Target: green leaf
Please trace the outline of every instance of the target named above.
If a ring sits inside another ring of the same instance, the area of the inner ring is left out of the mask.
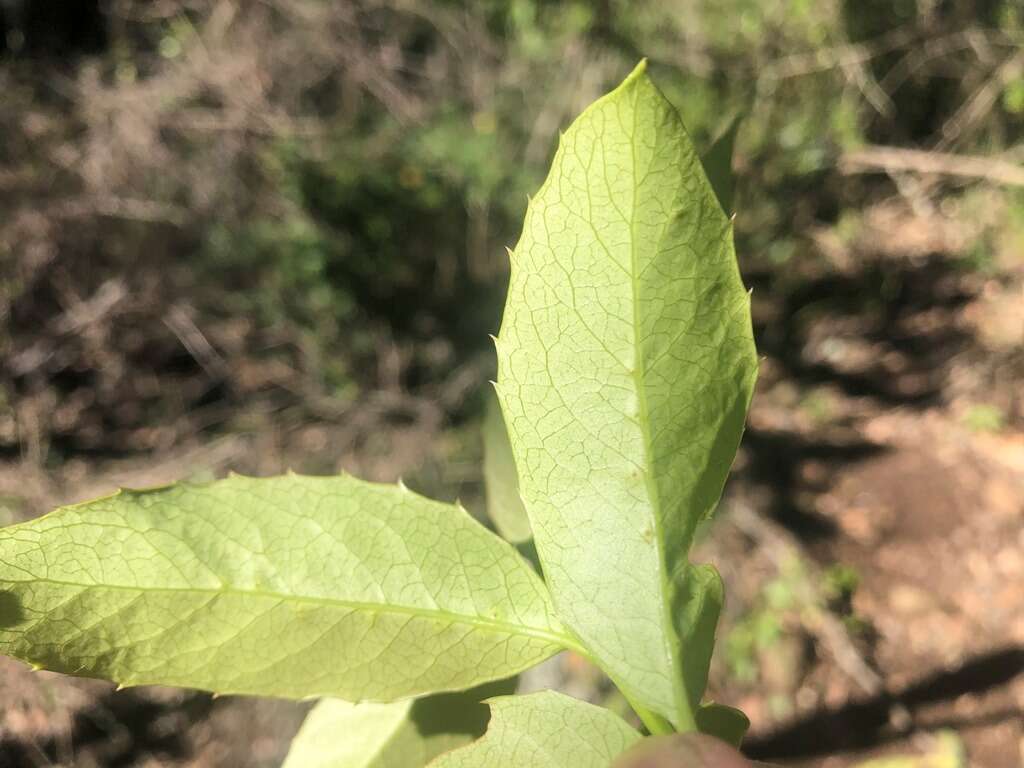
[[[294,697],[333,696],[350,700],[390,700],[435,691],[458,690],[517,673],[571,644],[554,615],[543,583],[513,548],[456,506],[428,500],[401,487],[374,484],[347,477],[287,477],[267,479],[233,477],[206,485],[185,484],[148,491],[123,491],[108,498],[63,508],[36,520],[0,530],[0,651],[42,668],[117,681],[126,685],[157,683],[233,693]]]
[[[728,215],[732,215],[734,198],[735,178],[732,168],[735,142],[742,119],[741,115],[735,115],[724,130],[701,157],[701,161],[709,181],[724,212]]]
[[[732,242],[732,225],[719,204],[676,111],[648,79],[642,62],[620,87],[588,108],[564,134],[549,176],[528,209],[523,234],[513,254],[509,294],[497,347],[499,364],[498,392],[520,476],[520,487],[547,579],[560,615],[634,704],[660,714],[682,730],[694,729],[698,686],[686,682],[690,658],[707,659],[713,637],[706,626],[710,608],[703,593],[715,581],[692,571],[686,558],[696,526],[716,505],[740,439],[757,371],[748,296],[741,282]]]
[[[519,494],[519,483],[515,462],[500,407],[495,396],[489,392],[486,402],[483,426],[484,461],[483,465],[488,516],[505,539],[515,544],[521,544],[532,539],[532,533],[526,511]]]
[[[491,719],[485,736],[471,745],[453,751],[436,759],[430,764],[431,768],[506,768],[510,766],[529,766],[533,768],[606,768],[615,757],[641,738],[639,733],[610,711],[552,691],[525,695],[490,699]]]
[[[355,704],[336,699],[323,699],[311,710],[294,740],[283,768],[421,768],[437,755],[470,743],[485,732],[489,716],[488,706],[480,701],[489,696],[513,692],[515,679],[482,686],[465,692],[433,695],[424,698],[383,704],[367,702]]]
[[[739,748],[750,726],[750,722],[746,715],[739,709],[715,703],[709,703],[700,707],[696,714],[697,724],[701,732],[711,735],[735,747]]]
[[[717,569],[710,565],[689,565],[685,567],[684,576],[676,580],[675,588],[672,592],[674,625],[683,651],[681,663],[686,699],[692,705],[701,700],[706,687],[718,620],[724,601],[724,587]]]

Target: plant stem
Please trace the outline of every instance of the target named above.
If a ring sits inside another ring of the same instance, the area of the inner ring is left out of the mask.
[[[675,729],[666,719],[640,705],[627,697],[627,700],[651,735],[662,735],[674,733]]]

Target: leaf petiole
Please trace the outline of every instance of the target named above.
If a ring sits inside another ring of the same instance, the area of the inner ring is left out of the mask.
[[[627,700],[645,727],[651,735],[665,735],[674,733],[676,729],[664,718],[634,701],[627,696]],[[691,730],[696,730],[696,726]]]

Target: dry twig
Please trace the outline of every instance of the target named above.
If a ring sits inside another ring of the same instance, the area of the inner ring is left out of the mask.
[[[882,146],[875,146],[844,153],[839,160],[839,170],[845,174],[854,174],[880,172],[906,172],[958,177],[979,180],[1010,186],[1024,186],[1024,167],[1001,159]]]
[[[883,698],[887,697],[884,680],[878,670],[864,658],[851,640],[847,631],[840,619],[826,607],[826,600],[816,585],[822,580],[810,557],[805,556],[800,542],[784,528],[760,515],[743,503],[734,503],[729,511],[728,520],[761,547],[767,557],[779,568],[796,558],[810,570],[811,578],[805,580],[803,599],[805,605],[804,620],[807,630],[811,632],[834,659],[838,668],[868,696]],[[896,728],[904,729],[909,725],[911,717],[906,707],[896,700],[890,708],[890,720]]]

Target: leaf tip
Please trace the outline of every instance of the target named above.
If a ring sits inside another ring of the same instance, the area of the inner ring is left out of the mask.
[[[612,93],[620,89],[625,88],[646,75],[648,60],[646,57],[642,57],[630,73]]]
[[[409,489],[405,483],[403,478],[400,475],[397,480],[397,486],[401,491],[406,493],[410,492]]]

